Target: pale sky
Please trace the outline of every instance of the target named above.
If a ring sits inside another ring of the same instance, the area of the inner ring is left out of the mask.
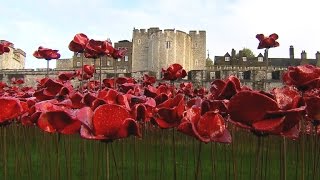
[[[302,50],[306,50],[308,58],[315,58],[316,51],[320,51],[320,0],[314,0],[198,0],[9,0],[0,0],[0,24],[0,38],[14,43],[15,47],[23,50],[27,53],[26,68],[46,67],[44,60],[35,59],[32,54],[40,45],[54,49],[58,49],[61,54],[61,58],[69,58],[73,55],[68,49],[68,44],[76,33],[85,33],[90,38],[101,40],[109,38],[114,42],[121,40],[131,40],[133,27],[139,29],[153,27],[158,27],[162,29],[176,29],[188,32],[192,30],[207,30],[207,48],[210,52],[210,57],[224,54],[234,48],[238,51],[244,47],[252,49],[255,54],[263,53],[263,50],[257,50],[258,40],[254,37],[258,33],[269,34],[278,33],[280,46],[269,51],[269,57],[289,57],[289,46],[293,45],[295,49],[295,57],[299,57]],[[50,66],[54,67],[56,62],[52,61]]]

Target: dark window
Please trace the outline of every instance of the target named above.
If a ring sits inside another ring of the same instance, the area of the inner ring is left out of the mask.
[[[171,41],[166,41],[166,47],[167,49],[171,48]]]
[[[251,71],[244,71],[243,74],[243,79],[248,80],[252,79],[251,78]]]
[[[221,75],[220,71],[216,71],[215,74],[215,79],[221,79]]]
[[[275,80],[280,80],[280,71],[273,71],[272,74],[272,79]]]

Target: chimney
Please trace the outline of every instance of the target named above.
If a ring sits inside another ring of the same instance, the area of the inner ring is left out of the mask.
[[[236,53],[235,49],[232,49],[231,53],[231,57],[234,58],[235,58],[236,54]]]
[[[301,53],[301,59],[307,59],[307,55],[305,51],[303,50]]]
[[[316,59],[316,66],[319,67],[320,67],[320,53],[318,50],[316,54],[315,53]]]
[[[303,50],[301,53],[301,63],[300,64],[302,65],[309,64],[308,60],[307,59],[307,55],[305,51]]]
[[[294,59],[294,47],[291,45],[289,49],[289,55],[290,59]]]

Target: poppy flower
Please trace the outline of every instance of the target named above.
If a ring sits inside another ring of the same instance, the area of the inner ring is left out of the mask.
[[[49,111],[41,113],[38,119],[37,124],[39,128],[47,132],[51,133],[58,132],[64,134],[74,134],[78,132],[79,132],[81,126],[81,122],[74,117],[70,109],[68,110],[56,109],[58,110]]]
[[[194,88],[193,94],[196,96],[203,98],[208,94],[208,90],[206,88],[202,87],[201,88],[195,89]]]
[[[72,72],[65,72],[59,73],[58,78],[59,80],[64,81],[68,81],[75,78],[77,76],[77,72],[73,71],[74,72],[70,71]]]
[[[146,86],[154,84],[156,82],[156,78],[153,76],[149,76],[148,74],[144,74],[143,79],[143,86]]]
[[[92,76],[95,72],[95,67],[90,65],[84,65],[83,67],[83,71],[90,76]]]
[[[312,121],[316,122],[320,122],[320,90],[317,88],[304,92],[303,96],[304,102],[305,100],[306,108],[307,118]]]
[[[268,37],[266,37],[262,34],[257,34],[256,37],[259,41],[258,49],[264,49],[262,48],[270,49],[268,48],[278,47],[279,45],[279,44],[276,40],[278,39],[278,35],[275,33],[272,34]]]
[[[194,88],[193,90],[193,84],[190,82],[184,82],[180,84],[179,87],[180,87],[178,91],[178,93],[181,93],[189,97],[193,97],[194,96],[193,92]]]
[[[154,109],[156,106],[156,102],[153,98],[149,98],[137,97],[134,96],[130,98],[131,105],[132,103],[133,105],[133,107],[131,109],[134,119],[140,122],[148,122],[153,117]]]
[[[72,103],[72,108],[77,109],[79,109],[85,106],[85,105],[86,104],[82,103],[83,95],[81,93],[77,92],[70,94],[70,96],[69,97]]]
[[[107,79],[103,79],[103,84],[106,86],[104,87],[110,88],[114,88],[115,80],[114,78],[105,78]]]
[[[162,69],[163,79],[164,80],[168,80],[172,81],[183,78],[188,74],[186,72],[180,64],[173,64],[169,66],[166,70]]]
[[[10,52],[10,48],[9,47],[13,44],[10,42],[6,41],[2,41],[0,44],[0,55],[2,55],[2,54]]]
[[[112,54],[114,49],[109,41],[102,41],[90,39],[87,44],[84,51],[85,51],[85,56],[88,58],[98,58],[105,55],[109,55]]]
[[[43,59],[47,60],[58,59],[60,58],[60,53],[59,55],[58,50],[53,50],[48,48],[44,48],[41,46],[40,46],[37,51],[36,50],[33,54],[33,56],[39,59]]]
[[[301,101],[301,97],[297,91],[290,87],[286,87],[282,88],[277,88],[273,90],[272,95],[274,96],[269,96],[266,94],[254,91],[242,91],[238,93],[231,98],[228,106],[228,110],[230,115],[230,121],[236,125],[240,127],[252,130],[253,132],[262,133],[268,133],[278,135],[280,135],[291,138],[297,138],[299,133],[298,128],[299,121],[301,120],[304,112],[305,106],[302,105]]]
[[[288,67],[288,69],[283,75],[283,80],[284,84],[288,85],[292,85],[297,87],[298,89],[302,90],[306,90],[320,87],[320,68],[316,67],[312,65],[302,65],[294,67],[292,66]]]
[[[131,83],[136,83],[135,79],[130,77],[119,77],[116,79],[116,83],[118,84]]]
[[[230,99],[230,98],[241,90],[240,80],[236,77],[235,76],[231,76],[224,80],[217,79],[219,80],[214,80],[211,84],[210,92],[211,92],[210,96],[214,99],[222,100],[223,99]]]
[[[3,123],[8,120],[12,120],[18,117],[23,112],[23,108],[20,103],[20,100],[16,99],[18,98],[8,97],[0,97],[0,124]]]
[[[12,84],[15,84],[20,85],[24,83],[24,79],[20,78],[16,79],[17,78],[12,78],[11,81]]]
[[[77,53],[83,53],[86,46],[89,40],[87,36],[86,35],[82,33],[79,33],[75,35],[73,39],[69,44],[69,50]]]
[[[185,111],[184,95],[180,94],[179,94],[174,97],[167,100],[157,106],[155,110],[156,112],[154,119],[155,123],[158,124],[159,127],[165,129],[169,128],[176,127],[180,124],[181,118],[182,120],[184,109]]]
[[[121,48],[119,49],[114,49],[113,54],[112,52],[112,57],[115,59],[120,59],[118,58],[122,59],[125,55],[127,51],[127,49],[125,48]]]
[[[78,113],[80,117],[80,121],[84,122],[81,128],[80,133],[82,137],[86,139],[109,140],[113,140],[127,137],[131,135],[135,135],[136,136],[141,137],[141,132],[139,124],[132,118],[128,110],[127,110],[121,106],[113,104],[104,104],[95,109],[92,115],[90,108],[81,109]],[[92,118],[85,116],[92,116]]]
[[[231,136],[225,125],[224,118],[215,111],[211,111],[204,113],[206,114],[201,115],[201,108],[197,107],[193,107],[193,108],[188,109],[185,116],[182,120],[181,124],[178,127],[178,131],[194,137],[201,141],[206,143],[211,142],[231,143]]]

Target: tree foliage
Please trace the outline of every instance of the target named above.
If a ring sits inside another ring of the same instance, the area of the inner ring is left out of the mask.
[[[244,48],[240,51],[242,52],[242,56],[247,56],[245,57],[251,58],[256,57],[252,50],[248,48]],[[239,53],[238,54],[237,52],[236,57],[239,57]]]

